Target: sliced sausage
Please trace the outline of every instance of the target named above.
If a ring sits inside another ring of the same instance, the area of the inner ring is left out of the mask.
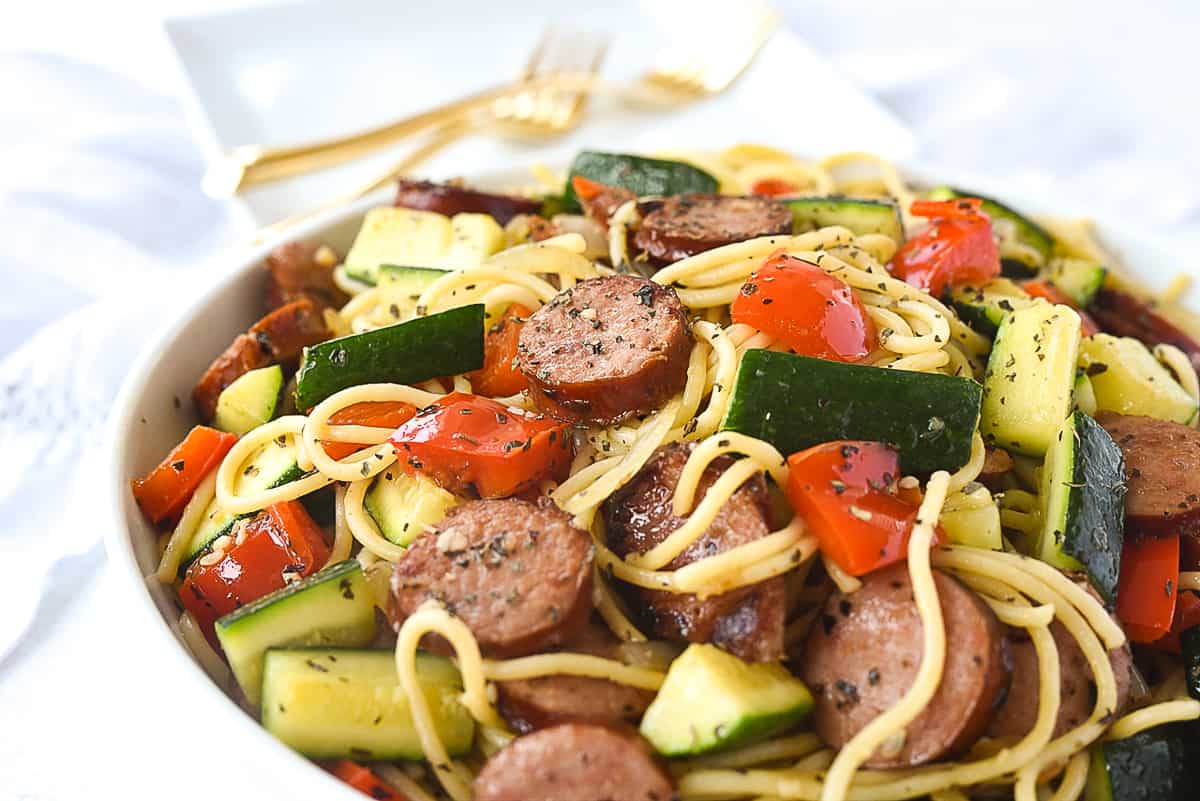
[[[267,308],[272,310],[298,300],[309,299],[317,308],[332,307],[339,308],[350,299],[335,283],[333,277],[334,269],[339,260],[336,253],[325,244],[317,242],[292,242],[280,246],[267,255],[266,264],[269,274],[266,302]]]
[[[395,206],[436,212],[448,216],[460,213],[481,213],[490,215],[503,225],[519,214],[537,214],[541,208],[541,202],[524,197],[484,192],[453,184],[424,181],[401,180],[398,184],[397,192],[394,202]]]
[[[636,194],[631,190],[624,187],[604,185],[602,189],[586,198],[580,197],[580,203],[588,217],[598,223],[607,231],[609,219],[618,209],[628,201],[636,199]]]
[[[238,378],[251,370],[278,363],[290,368],[294,367],[304,347],[326,340],[331,334],[324,322],[321,312],[310,299],[302,299],[288,304],[269,313],[252,326],[246,334],[239,335],[224,352],[213,361],[193,390],[193,398],[202,420],[210,420],[215,413],[217,401],[221,392]]]
[[[783,636],[786,607],[786,588],[782,576],[701,600],[696,595],[621,586],[645,629],[664,639],[691,642],[710,642],[748,661],[772,661],[784,656]],[[660,449],[636,477],[605,504],[605,519],[610,547],[621,556],[648,551],[686,521],[672,514],[672,496],[693,445],[676,443]],[[671,570],[768,535],[768,500],[765,480],[760,474],[747,481],[731,496],[701,537],[663,568]],[[697,503],[732,461],[722,457],[707,468],[696,493]]]
[[[1003,479],[1013,468],[1014,462],[1008,451],[990,446],[986,448],[984,464],[977,480],[994,492],[1003,491]]]
[[[497,686],[499,695],[498,707],[501,713],[515,730],[522,733],[564,722],[581,722],[612,725],[638,722],[655,696],[653,692],[603,679],[566,675],[553,675],[533,679],[499,682]],[[586,654],[611,659],[619,659],[619,642],[605,626],[592,622],[562,647],[563,651]]]
[[[875,718],[895,705],[912,686],[923,657],[923,629],[906,563],[902,562],[866,575],[858,593],[832,595],[807,640],[801,662],[801,674],[815,696],[814,720],[817,733],[831,747],[838,750]],[[985,730],[1010,680],[1010,659],[1003,630],[993,613],[978,596],[949,575],[933,571],[945,625],[947,648],[942,680],[928,707],[907,726],[904,737],[884,745],[864,764],[877,768],[916,766],[965,752]]]
[[[1105,411],[1097,414],[1096,419],[1110,434],[1124,455],[1127,492],[1125,499],[1126,530],[1135,535],[1162,536],[1182,534],[1187,545],[1200,544],[1200,432],[1182,424],[1143,416],[1123,415]]]
[[[566,723],[520,737],[489,759],[473,783],[473,801],[670,801],[676,797],[673,783],[644,740],[635,733],[590,724]]]
[[[518,345],[518,360],[536,402],[546,412],[564,421],[611,424],[636,414],[651,412],[684,388],[692,342],[684,310],[674,290],[634,275],[620,274],[586,280],[564,291],[532,315],[522,330]]]
[[[1187,355],[1195,367],[1200,371],[1200,343],[1162,315],[1155,311],[1152,304],[1142,300],[1129,293],[1109,288],[1100,288],[1087,310],[1105,332],[1118,336],[1135,338],[1149,347],[1158,344],[1170,344],[1179,348]]]
[[[265,352],[257,339],[247,334],[239,334],[228,348],[212,362],[193,390],[193,399],[202,420],[209,421],[215,414],[218,399],[221,392],[235,380],[249,371],[270,365],[272,361],[269,353]]]
[[[992,738],[1022,738],[1032,730],[1038,715],[1040,679],[1036,650],[1027,633],[1021,629],[1011,629],[1008,635],[1013,666],[1012,681],[1007,695],[985,733]],[[1053,735],[1057,737],[1083,723],[1090,715],[1095,702],[1095,682],[1090,666],[1077,642],[1060,623],[1056,622],[1049,627],[1057,648],[1060,671],[1060,704]],[[1108,653],[1117,683],[1117,709],[1112,712],[1115,718],[1127,705],[1132,684],[1132,657],[1129,644]]]
[[[512,498],[470,501],[454,508],[436,528],[413,541],[395,567],[391,582],[390,616],[397,628],[427,600],[436,598],[471,629],[485,656],[504,658],[528,655],[565,644],[586,625],[592,608],[593,552],[590,534],[574,526],[568,516],[543,497],[538,503]]]
[[[302,299],[287,304],[269,313],[251,327],[247,333],[257,339],[264,352],[269,354],[272,362],[293,368],[298,361],[304,348],[328,339],[331,335],[320,309],[314,302],[308,299]]]
[[[759,196],[742,197],[700,194],[690,194],[668,197],[660,207],[644,218],[635,238],[635,245],[655,263],[663,264],[677,261],[725,245],[763,236],[790,235],[793,229],[793,217],[787,206],[770,198]]]

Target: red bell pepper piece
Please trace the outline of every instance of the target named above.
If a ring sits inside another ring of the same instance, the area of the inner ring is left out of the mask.
[[[372,770],[365,766],[350,760],[342,759],[328,766],[327,770],[340,780],[357,790],[378,801],[407,801],[407,798],[396,791],[380,779]]]
[[[453,392],[439,399],[398,428],[391,439],[399,454],[399,465],[409,473],[423,473],[451,492],[467,497],[500,498],[518,494],[546,478],[562,478],[572,456],[569,426],[542,415],[533,415],[481,396]]]
[[[590,201],[611,188],[607,185],[593,180],[580,175],[576,175],[571,178],[572,187],[578,199],[582,201]]]
[[[356,425],[395,429],[416,414],[416,407],[409,403],[389,401],[364,401],[347,406],[330,416],[329,423],[336,425]],[[326,454],[338,461],[364,447],[356,443],[323,441]]]
[[[511,304],[500,320],[489,328],[485,339],[484,366],[467,375],[477,393],[490,396],[508,396],[516,394],[527,388],[527,382],[522,372],[514,366],[520,332],[526,320],[532,312],[522,304]]]
[[[1170,631],[1175,613],[1178,591],[1180,552],[1179,536],[1144,537],[1139,540],[1127,539],[1123,547],[1116,613],[1127,635],[1133,642],[1148,643],[1159,640]]]
[[[219,561],[206,565],[197,560],[188,568],[179,592],[181,602],[211,642],[216,646],[213,624],[218,618],[285,586],[289,580],[309,575],[324,566],[329,557],[329,548],[320,529],[297,500],[273,505],[248,522],[243,541],[230,546]]]
[[[1181,653],[1181,645],[1180,636],[1184,630],[1200,625],[1200,596],[1190,591],[1179,592],[1174,617],[1170,631],[1166,636],[1152,644],[1153,648],[1175,654]]]
[[[798,191],[799,187],[785,179],[773,178],[759,179],[752,185],[750,190],[751,194],[775,197],[792,195]]]
[[[145,477],[131,481],[133,495],[146,517],[156,525],[177,519],[197,487],[210,472],[216,468],[237,440],[237,436],[205,426],[195,426],[181,443],[174,448],[166,458]]]
[[[901,500],[896,494],[895,483],[900,474],[897,451],[882,443],[865,441],[840,441],[821,444],[790,456],[786,493],[794,508],[817,538],[822,551],[850,575],[859,576],[906,558],[908,541],[918,510],[917,506]]]
[[[1081,336],[1087,337],[1099,333],[1100,329],[1093,319],[1084,311],[1078,308],[1073,299],[1053,284],[1039,280],[1030,280],[1021,285],[1023,289],[1029,295],[1042,298],[1054,304],[1065,305],[1076,310],[1081,320]]]
[[[981,284],[1000,274],[1001,269],[998,249],[992,234],[990,219],[980,209],[982,202],[974,197],[942,201],[916,200],[911,207],[912,214],[932,219],[931,225],[910,239],[897,251],[890,265],[891,272],[900,279],[935,296],[940,296],[945,287],[964,283]]]
[[[856,362],[869,355],[878,345],[875,327],[863,304],[845,282],[827,273],[817,265],[779,252],[768,258],[760,269],[750,276],[730,307],[733,322],[746,324],[773,336],[797,353],[835,361]]]

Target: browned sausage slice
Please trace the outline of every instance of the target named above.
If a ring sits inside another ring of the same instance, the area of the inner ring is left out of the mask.
[[[1038,715],[1040,680],[1036,651],[1026,632],[1020,629],[1012,629],[1008,635],[1013,666],[1012,681],[1007,695],[985,733],[992,738],[1022,738],[1032,730]],[[1061,681],[1060,705],[1053,736],[1057,737],[1081,724],[1090,716],[1095,700],[1095,687],[1091,668],[1076,641],[1059,622],[1055,622],[1049,627],[1058,651]],[[1132,657],[1129,645],[1124,645],[1108,654],[1116,677],[1118,701],[1114,716],[1119,715],[1128,702],[1132,681]]]
[[[519,214],[537,214],[542,207],[539,201],[523,197],[483,192],[452,184],[443,184],[426,181],[400,180],[398,186],[394,206],[431,211],[450,216],[460,213],[481,213],[490,215],[503,225]]]
[[[1149,347],[1158,344],[1170,344],[1179,348],[1187,355],[1196,368],[1200,370],[1200,343],[1162,315],[1155,311],[1152,305],[1126,292],[1109,288],[1100,288],[1087,310],[1103,330],[1116,336],[1133,337]]]
[[[621,274],[590,279],[564,291],[532,315],[520,334],[517,358],[536,402],[546,412],[565,421],[610,424],[636,414],[651,412],[684,388],[692,342],[684,310],[674,290],[634,275]]]
[[[567,675],[553,675],[539,678],[498,683],[500,712],[517,732],[526,732],[564,722],[581,722],[612,725],[638,722],[655,696],[653,692],[602,679]],[[589,623],[576,637],[563,645],[562,650],[614,659],[619,659],[619,642],[604,625]]]
[[[333,279],[334,269],[338,261],[336,253],[326,245],[318,242],[292,242],[280,246],[267,255],[266,264],[269,274],[266,303],[268,309],[275,309],[298,300],[309,299],[318,308],[343,306],[348,300],[348,296],[338,288]]]
[[[469,501],[453,509],[435,530],[414,540],[395,567],[391,583],[390,616],[397,627],[427,600],[436,598],[471,629],[484,655],[505,658],[531,654],[562,645],[586,626],[592,608],[593,554],[591,535],[574,526],[569,517],[545,498],[536,503],[514,499]]]
[[[816,733],[832,748],[839,749],[876,717],[894,706],[913,684],[923,656],[923,629],[905,562],[866,575],[858,593],[832,595],[807,640],[801,662],[801,675],[814,693]],[[919,765],[955,755],[968,749],[986,728],[1010,678],[1009,658],[1003,630],[993,613],[976,594],[945,573],[933,571],[946,629],[947,649],[942,681],[928,707],[907,727],[904,740],[884,745],[865,764],[870,767],[887,768]]]
[[[977,480],[994,492],[998,492],[1004,489],[1003,482],[1004,478],[1013,469],[1014,461],[1008,452],[1001,449],[988,446],[985,452],[985,461]]]
[[[773,199],[760,196],[742,197],[698,194],[667,197],[662,206],[645,217],[635,237],[635,243],[653,262],[662,264],[677,261],[717,247],[762,236],[791,235],[793,228],[793,217],[787,206]]]
[[[659,637],[680,641],[713,643],[748,661],[772,661],[783,656],[783,635],[786,606],[784,579],[779,577],[702,600],[694,595],[630,587],[622,587],[642,625]],[[693,446],[676,443],[661,449],[629,484],[613,496],[605,505],[605,517],[610,547],[621,556],[648,551],[686,521],[672,514],[672,495]],[[663,569],[676,569],[699,559],[760,538],[768,533],[766,484],[761,474],[748,480],[731,497],[702,536]],[[697,502],[731,462],[720,458],[705,471],[696,494]]]
[[[588,724],[566,723],[520,737],[488,760],[473,783],[473,801],[670,801],[676,797],[671,779],[655,758],[648,744],[635,733]]]
[[[238,378],[249,371],[270,365],[272,361],[270,354],[266,352],[256,338],[247,334],[239,334],[228,348],[212,362],[193,390],[193,399],[202,420],[211,420],[215,413],[218,399],[221,392]]]
[[[247,333],[256,338],[265,352],[269,353],[272,361],[293,368],[299,359],[304,348],[327,340],[331,336],[320,309],[309,299],[302,299],[290,303],[269,313],[251,327]]]
[[[634,192],[624,187],[607,185],[597,193],[587,198],[579,198],[580,204],[587,215],[607,230],[610,217],[616,212],[618,208],[636,197]]]
[[[1162,536],[1183,534],[1185,543],[1192,540],[1200,541],[1200,432],[1182,424],[1143,416],[1122,415],[1110,412],[1099,412],[1095,418],[1110,434],[1123,453],[1125,464],[1127,491],[1125,502],[1127,531],[1136,535]]]
[[[214,416],[220,392],[246,372],[277,363],[293,368],[304,347],[323,341],[331,336],[319,309],[308,299],[302,299],[288,304],[269,313],[250,328],[247,334],[240,334],[226,350],[214,360],[193,390],[193,397],[202,419],[209,420]]]

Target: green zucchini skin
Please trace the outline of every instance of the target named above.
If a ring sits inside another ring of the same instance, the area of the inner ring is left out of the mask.
[[[949,199],[965,197],[979,198],[982,202],[982,210],[992,219],[1010,219],[1014,225],[1017,240],[1023,244],[1036,250],[1041,256],[1040,264],[1029,264],[1011,257],[1002,261],[1002,274],[1007,277],[1026,278],[1035,276],[1039,268],[1048,262],[1054,250],[1054,239],[1051,234],[1031,219],[1012,208],[994,199],[978,193],[954,187],[943,186],[930,191],[927,195],[932,199]]]
[[[479,369],[483,364],[484,326],[484,305],[473,304],[374,330],[330,340],[305,349],[297,375],[296,404],[298,409],[307,410],[339,391],[357,385],[380,382],[413,384],[439,376],[457,374]]]
[[[1194,801],[1196,769],[1192,762],[1197,747],[1189,742],[1196,734],[1184,726],[1172,725],[1156,727],[1124,739],[1109,741],[1093,746],[1093,769],[1090,773],[1086,798],[1090,801]]]
[[[589,151],[582,151],[575,157],[568,174],[562,198],[562,209],[569,212],[579,210],[580,206],[571,180],[578,175],[606,185],[623,187],[632,191],[638,196],[661,195],[665,196],[689,193],[715,193],[718,189],[718,182],[713,176],[697,167],[682,162],[624,154]]]
[[[1121,451],[1105,429],[1081,411],[1075,411],[1064,424],[1046,459],[1045,519],[1040,554],[1043,560],[1067,569],[1083,567],[1094,586],[1107,603],[1115,603],[1120,572],[1125,512],[1124,503],[1126,492],[1124,459]]]
[[[1185,675],[1188,693],[1192,698],[1200,700],[1200,626],[1194,626],[1183,631],[1180,636],[1185,671]]]
[[[911,473],[925,474],[940,469],[952,471],[967,463],[980,412],[982,387],[972,379],[848,364],[766,350],[748,350],[741,361],[729,407],[720,427],[766,440],[786,455],[820,443],[846,439],[883,441],[898,448],[902,469]]]
[[[834,225],[844,226],[857,235],[877,233],[888,236],[901,245],[906,240],[899,206],[891,200],[853,198],[842,195],[829,195],[812,197],[788,198],[780,200],[792,211],[796,232],[800,233]]]

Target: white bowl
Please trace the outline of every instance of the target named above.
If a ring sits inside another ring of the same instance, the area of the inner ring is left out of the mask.
[[[263,784],[264,797],[312,797],[352,799],[362,797],[277,741],[217,687],[190,654],[175,631],[178,611],[170,591],[152,577],[158,561],[157,531],[144,520],[129,491],[129,478],[147,473],[196,423],[190,398],[193,385],[216,355],[260,317],[267,272],[260,266],[275,241],[253,251],[243,264],[193,300],[181,317],[150,342],[132,368],[116,402],[110,430],[111,468],[108,477],[112,517],[106,528],[106,545],[114,566],[125,576],[146,614],[144,621],[131,621],[125,630],[134,632],[144,625],[157,646],[169,650],[179,673],[180,697],[187,705],[212,705],[210,720],[221,728],[219,752],[245,764],[245,786],[231,764],[222,767],[241,798],[255,784]],[[1195,263],[1196,244],[1173,240],[1168,246],[1125,225],[1099,224],[1105,244],[1151,285],[1162,287],[1181,271],[1200,279],[1200,264]],[[287,239],[320,239],[345,253],[366,210],[389,201],[382,193],[317,218],[289,233]],[[1045,199],[1006,191],[994,181],[981,182],[964,176],[939,176],[935,171],[920,171],[937,179],[978,189],[1034,213],[1068,214],[1078,211],[1056,208]],[[510,170],[478,178],[480,186],[508,186],[527,183],[528,171]],[[199,763],[193,758],[181,762],[181,768]],[[185,725],[177,718],[169,726]]]

